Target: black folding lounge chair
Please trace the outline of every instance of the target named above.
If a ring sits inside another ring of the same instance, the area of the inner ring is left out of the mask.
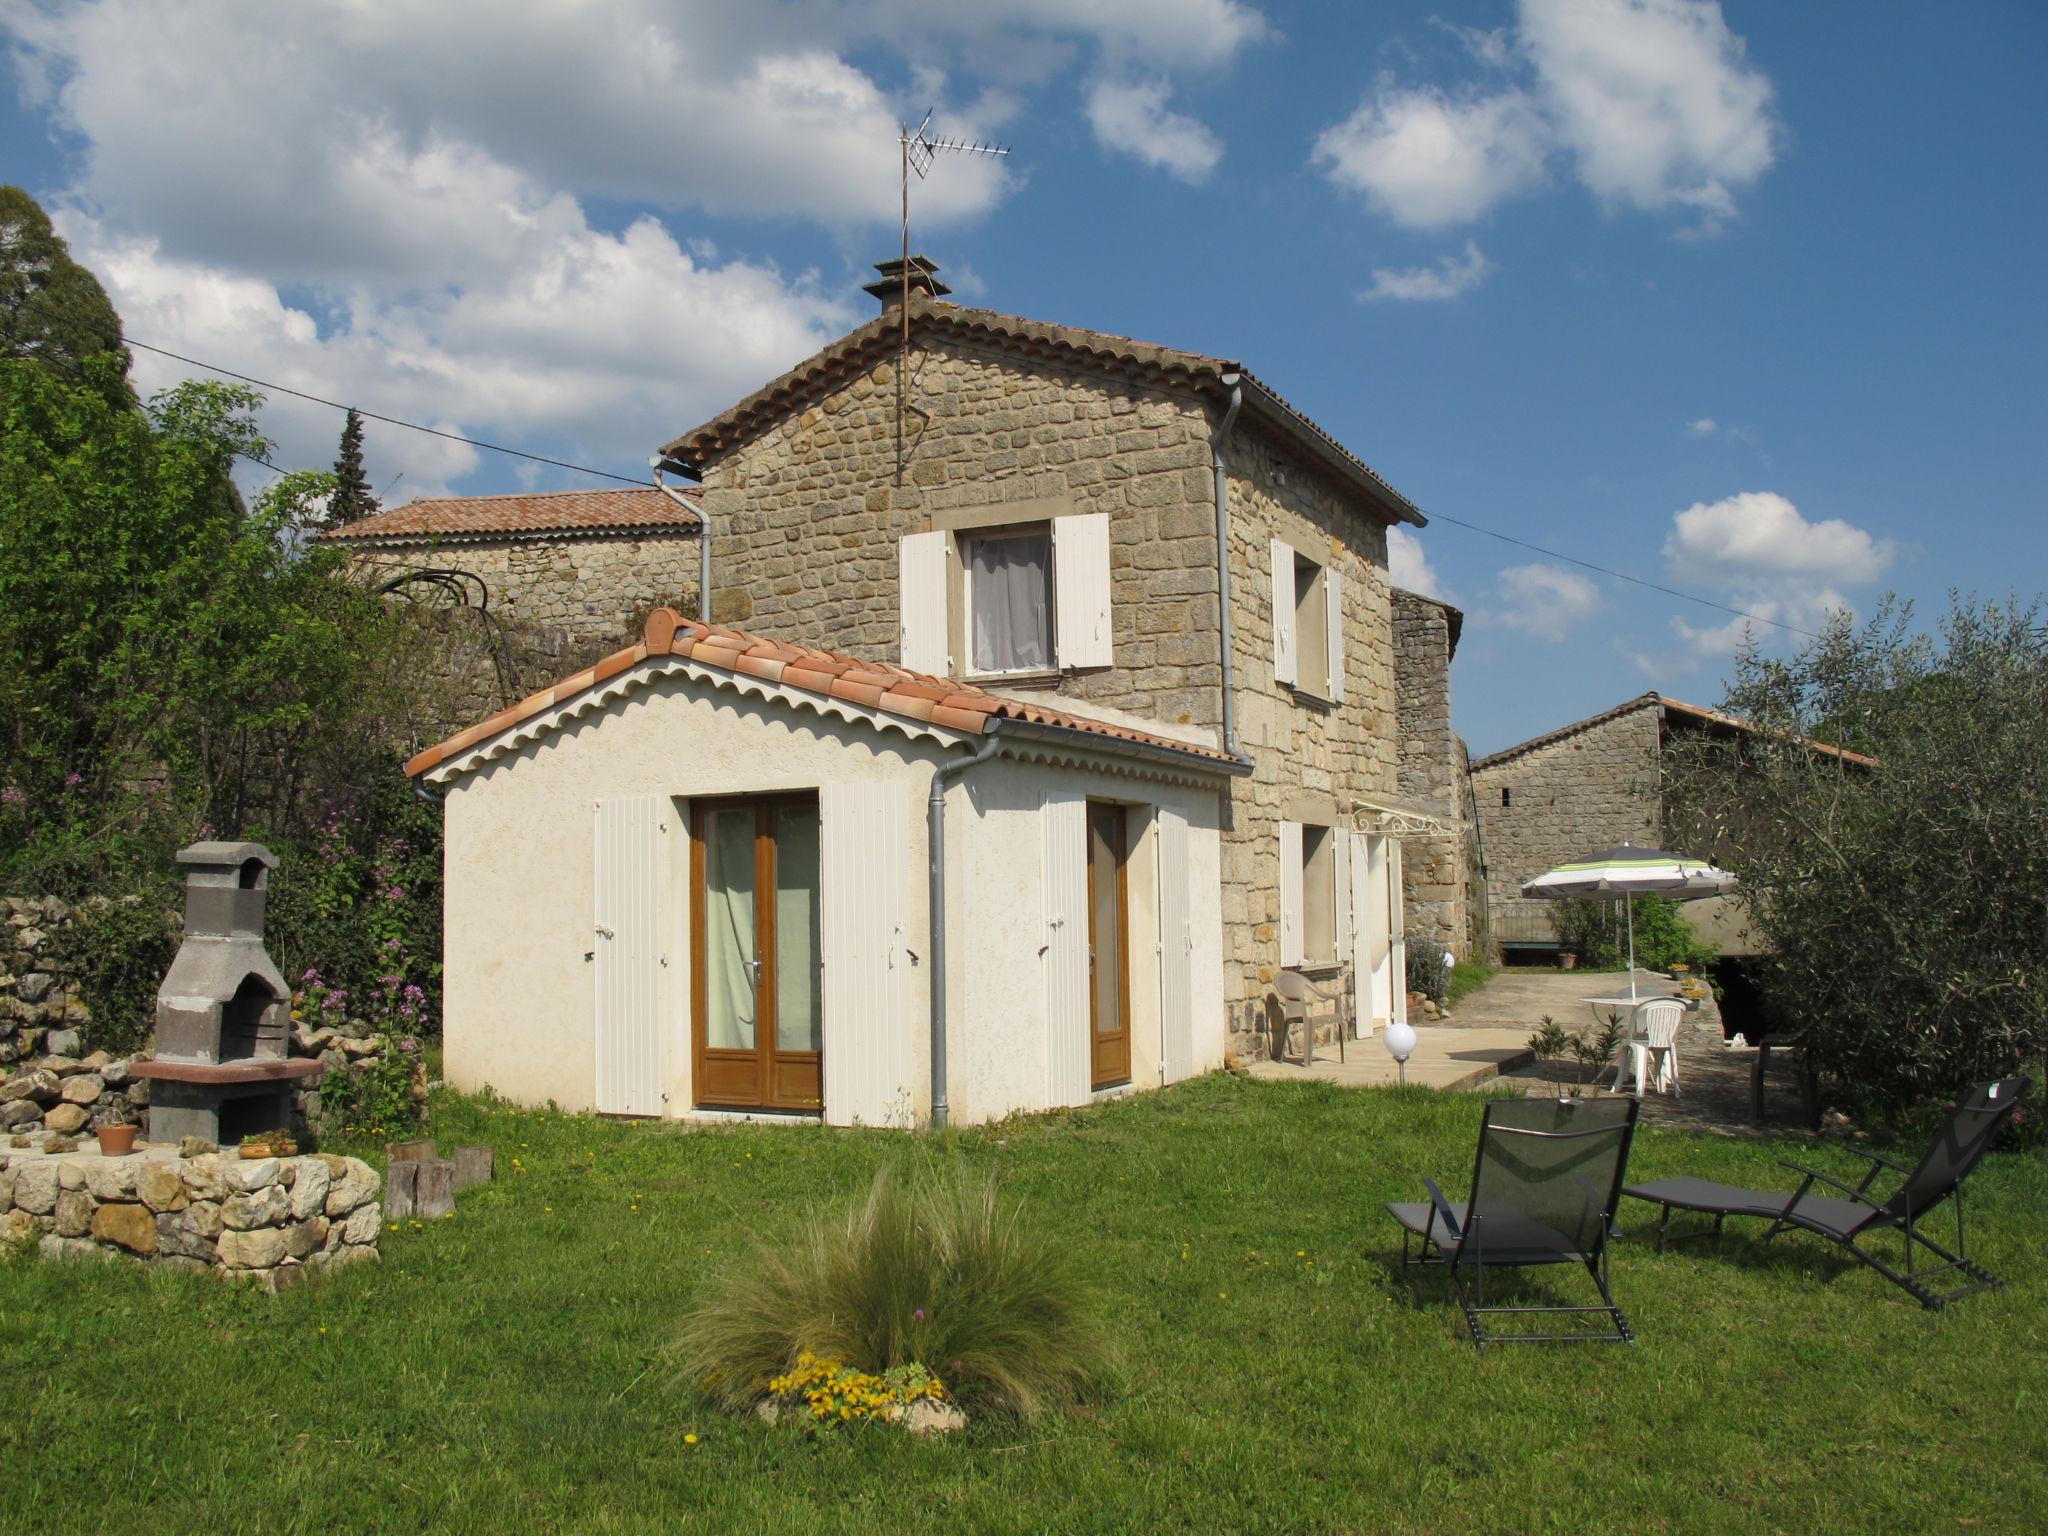
[[[1963,1183],[2031,1086],[2026,1076],[1976,1085],[1952,1111],[1915,1169],[1858,1147],[1844,1148],[1872,1164],[1860,1183],[1853,1187],[1816,1169],[1785,1160],[1782,1165],[1804,1176],[1792,1194],[1751,1190],[1693,1178],[1677,1178],[1626,1187],[1624,1194],[1662,1205],[1657,1247],[1663,1252],[1673,1208],[1714,1215],[1716,1234],[1727,1216],[1757,1217],[1771,1222],[1757,1245],[1795,1228],[1829,1240],[1910,1293],[1928,1310],[2004,1282],[1966,1257]],[[1920,1231],[1916,1223],[1952,1196],[1956,1215],[1956,1250],[1953,1254]],[[1858,1244],[1864,1235],[1884,1230],[1900,1233],[1906,1269],[1902,1272]],[[1870,1187],[1885,1169],[1904,1176],[1902,1186],[1881,1204],[1870,1194]],[[1949,1271],[1957,1271],[1971,1283],[1936,1292],[1926,1281]],[[1916,1263],[1917,1249],[1925,1247],[1941,1261],[1930,1264]],[[1811,1193],[1817,1181],[1847,1197]]]
[[[1386,1207],[1403,1228],[1403,1264],[1445,1264],[1477,1347],[1496,1342],[1592,1339],[1634,1342],[1630,1323],[1612,1298],[1607,1275],[1607,1246],[1640,1103],[1632,1098],[1597,1100],[1522,1099],[1493,1101],[1485,1109],[1469,1203],[1451,1205],[1434,1181],[1425,1180],[1429,1202],[1391,1203]],[[1582,1263],[1601,1294],[1601,1305],[1487,1306],[1484,1293],[1487,1269]],[[1484,1319],[1503,1314],[1605,1314],[1613,1330],[1558,1333],[1489,1333]],[[1410,1258],[1410,1237],[1419,1239],[1419,1251]]]

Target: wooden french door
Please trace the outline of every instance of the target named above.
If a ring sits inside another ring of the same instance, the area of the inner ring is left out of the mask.
[[[1091,1087],[1098,1090],[1131,1081],[1131,1062],[1128,945],[1128,844],[1126,811],[1122,806],[1091,801],[1087,808],[1088,846],[1088,926],[1090,965]]]
[[[698,800],[692,807],[691,881],[694,1101],[700,1107],[802,1111],[820,1108],[822,1076],[819,944],[820,811],[812,795]]]

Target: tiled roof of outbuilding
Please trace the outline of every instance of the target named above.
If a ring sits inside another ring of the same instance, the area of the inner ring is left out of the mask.
[[[1105,369],[1220,388],[1224,374],[1242,378],[1246,408],[1378,499],[1388,519],[1423,526],[1427,518],[1364,461],[1240,365],[1232,361],[1085,328],[1067,326],[914,298],[910,307],[913,332],[938,332],[1032,356],[1052,356]],[[847,334],[714,418],[674,439],[663,451],[674,460],[695,467],[707,466],[789,412],[801,409],[887,357],[900,343],[902,314],[893,308]]]
[[[751,632],[704,624],[665,608],[651,614],[641,641],[415,755],[406,765],[407,775],[420,776],[520,725],[561,706],[652,658],[673,655],[728,674],[752,678],[969,735],[985,735],[1007,722],[1042,731],[1071,732],[1108,751],[1139,747],[1148,755],[1168,754],[1213,772],[1249,772],[1249,763],[1221,750],[992,693],[968,683],[954,682],[833,652],[775,641]]]
[[[422,498],[319,535],[320,540],[341,543],[398,541],[430,542],[529,535],[558,536],[695,531],[701,519],[657,488],[615,488],[486,496]],[[681,494],[694,500],[698,492],[696,487],[678,487]]]
[[[1712,725],[1745,732],[1758,732],[1760,727],[1735,715],[1690,704],[1655,691],[1635,697],[1610,709],[1473,761],[1469,771],[1480,772],[1643,708],[1656,707]],[[1833,757],[1851,765],[1873,768],[1880,766],[1877,759],[1809,738],[1793,738],[1795,742],[1821,755]]]

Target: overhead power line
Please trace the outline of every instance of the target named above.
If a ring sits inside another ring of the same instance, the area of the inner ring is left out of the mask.
[[[354,409],[363,417],[483,449],[631,485],[652,485],[651,481],[634,478],[477,439],[338,402],[215,365],[126,337],[124,343],[219,375],[343,411]],[[1583,559],[1490,529],[1443,512],[1427,514],[1432,521],[1441,521],[1549,558],[1755,623],[1811,639],[1822,638],[1815,632]]]
[[[1811,639],[1823,638],[1816,633],[1785,622],[1750,612],[1710,599],[1544,547],[1440,512],[1426,513],[1431,521],[1442,521],[1523,549],[1619,580],[1753,622],[1769,626]]]
[[[131,336],[123,339],[126,344],[226,377],[342,411],[353,409],[362,417],[482,449],[632,485],[651,486],[652,482],[472,438],[464,435],[352,406],[211,364],[137,340]]]

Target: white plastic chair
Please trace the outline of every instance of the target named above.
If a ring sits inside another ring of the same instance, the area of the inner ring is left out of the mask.
[[[1685,1012],[1683,1003],[1675,999],[1660,998],[1642,1001],[1636,1005],[1630,1020],[1630,1037],[1626,1043],[1626,1054],[1617,1064],[1618,1069],[1613,1087],[1618,1093],[1631,1066],[1634,1074],[1636,1096],[1641,1097],[1645,1090],[1645,1079],[1652,1057],[1656,1060],[1654,1082],[1657,1091],[1679,1095],[1676,1037]]]

